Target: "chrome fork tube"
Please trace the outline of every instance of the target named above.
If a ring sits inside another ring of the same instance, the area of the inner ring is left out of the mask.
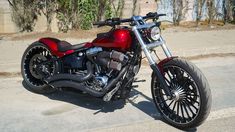
[[[171,57],[172,57],[172,55],[170,51],[166,45],[164,40],[161,36],[160,39],[161,43],[162,42],[161,46],[165,54],[168,58]]]
[[[142,49],[147,58],[150,65],[155,64],[155,62],[150,53],[141,36],[136,26],[135,25],[132,29],[141,46]]]
[[[147,58],[150,65],[150,66],[157,77],[162,85],[165,92],[168,98],[172,98],[173,96],[163,76],[157,64],[152,57],[148,48],[144,42],[136,26],[135,25],[132,29],[141,46],[141,47]],[[167,56],[169,56],[170,58],[171,54],[170,51],[168,49],[165,44],[162,47]],[[163,40],[162,37],[161,39]]]

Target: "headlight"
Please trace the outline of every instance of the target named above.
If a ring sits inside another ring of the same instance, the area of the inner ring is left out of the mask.
[[[152,28],[151,31],[151,35],[150,33],[151,39],[153,39],[155,41],[157,41],[160,37],[160,31],[159,27],[156,27],[156,26]]]

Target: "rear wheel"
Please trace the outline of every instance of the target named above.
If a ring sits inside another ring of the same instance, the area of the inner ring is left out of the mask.
[[[38,42],[35,42],[26,49],[22,58],[21,65],[21,70],[22,76],[24,80],[25,87],[29,90],[33,92],[42,94],[45,93],[50,93],[55,91],[56,90],[52,88],[43,82],[43,78],[50,76],[59,71],[58,64],[55,62],[50,62],[50,61],[53,57],[49,49],[44,45]]]
[[[208,82],[200,70],[193,64],[187,61],[177,58],[175,58],[163,65],[163,74],[167,83],[170,88],[171,92],[176,96],[172,99],[168,99],[161,86],[156,76],[153,73],[152,82],[152,95],[156,106],[160,112],[163,116],[166,122],[177,128],[182,129],[187,129],[196,127],[203,123],[203,122],[208,116],[210,111],[211,105],[211,93]]]

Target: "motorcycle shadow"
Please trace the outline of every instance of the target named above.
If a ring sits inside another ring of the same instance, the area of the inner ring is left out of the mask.
[[[103,98],[96,98],[87,94],[85,94],[80,91],[73,89],[69,89],[67,88],[62,91],[59,91],[59,90],[53,93],[49,94],[42,94],[45,96],[49,98],[49,99],[56,100],[69,103],[77,106],[93,110],[95,110],[97,111],[93,114],[104,113],[113,112],[116,110],[121,109],[128,103],[134,106],[148,115],[156,119],[160,119],[159,113],[156,109],[153,103],[152,104],[152,99],[145,95],[141,92],[136,89],[138,86],[139,85],[134,85],[129,98],[125,100],[124,99],[116,101],[105,102],[101,99]],[[136,98],[140,95],[145,98],[147,98],[143,101],[134,101],[136,96]],[[28,90],[30,91],[30,89],[23,80],[22,83],[22,85]]]
[[[168,124],[169,123],[165,122],[160,113],[156,108],[153,102],[153,99],[149,97],[141,92],[137,90],[138,86],[139,85],[134,85],[131,87],[133,87],[129,98],[125,100],[121,100],[115,101],[105,102],[100,98],[96,98],[87,94],[85,94],[79,91],[72,89],[66,89],[62,91],[57,91],[51,94],[42,94],[45,96],[49,98],[50,99],[69,103],[74,105],[92,110],[93,110],[97,111],[93,113],[95,115],[101,113],[105,113],[114,112],[115,110],[122,109],[125,105],[129,103],[130,104],[146,114],[156,120],[160,120]],[[30,90],[23,80],[22,84],[27,90],[31,91]],[[144,98],[145,99],[140,101],[136,101],[136,99],[140,96]],[[195,129],[186,130],[192,132],[197,131],[196,127]],[[51,113],[53,114],[54,112],[50,112],[49,114],[47,113],[43,113],[48,115]]]

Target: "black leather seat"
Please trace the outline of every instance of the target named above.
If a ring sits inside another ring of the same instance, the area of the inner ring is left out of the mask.
[[[59,42],[58,43],[58,50],[61,52],[65,52],[69,50],[76,50],[83,49],[85,44],[86,43],[84,43],[73,45],[66,41],[61,41]]]

